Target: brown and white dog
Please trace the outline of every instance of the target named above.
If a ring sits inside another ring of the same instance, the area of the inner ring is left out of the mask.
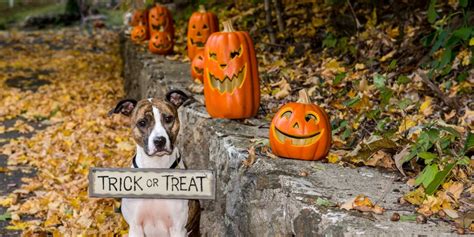
[[[187,95],[179,90],[174,90],[167,93],[165,100],[153,98],[137,101],[129,99],[120,101],[110,113],[119,113],[130,117],[133,138],[136,143],[136,154],[132,164],[132,168],[172,168],[185,169],[185,166],[175,145],[180,126],[177,109],[188,99]],[[154,236],[160,237],[189,236],[199,236],[200,206],[198,200],[160,199],[137,199],[123,198],[121,207],[122,213],[130,228],[129,237]]]

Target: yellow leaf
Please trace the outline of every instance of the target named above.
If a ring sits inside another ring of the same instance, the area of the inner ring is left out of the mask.
[[[399,36],[399,28],[398,26],[394,28],[388,28],[386,31],[388,35],[392,38],[395,38]]]
[[[312,19],[312,26],[316,28],[324,25],[325,21],[324,23],[324,20],[321,18],[316,17]]]
[[[379,61],[382,62],[384,62],[391,58],[392,58],[396,51],[397,50],[392,50],[392,51],[388,53],[381,58],[380,59]]]
[[[425,96],[425,100],[424,101],[421,105],[418,111],[426,116],[431,115],[433,112],[431,104],[433,99],[431,97],[427,96]]]
[[[403,132],[417,125],[417,122],[412,119],[411,117],[405,117],[401,124],[400,125],[398,130],[399,132]]]
[[[329,155],[327,157],[329,163],[338,163],[341,159],[342,158],[338,155],[333,153],[329,153]]]
[[[46,220],[44,223],[45,226],[47,227],[51,226],[55,226],[61,223],[60,222],[60,221],[57,214],[51,214]]]
[[[445,188],[447,193],[449,193],[452,195],[448,195],[453,198],[455,199],[453,200],[457,202],[460,197],[462,192],[464,189],[463,183],[459,182],[450,183],[452,182],[448,183],[445,183],[446,185],[447,186],[443,185],[443,188]],[[445,187],[448,186],[450,187]]]
[[[24,222],[16,222],[12,225],[11,225],[4,227],[8,230],[23,230],[29,226],[28,223]]]
[[[423,189],[421,187],[417,189],[406,194],[405,194],[403,198],[408,202],[415,205],[419,205],[422,204],[425,198],[425,194]]]
[[[128,142],[124,141],[119,143],[118,142],[117,147],[118,149],[124,151],[130,151],[134,150],[134,146]]]
[[[474,46],[474,37],[472,37],[469,42],[469,46]]]
[[[13,198],[9,197],[3,197],[1,198],[0,199],[0,206],[4,206],[5,207],[10,206],[13,202]]]
[[[362,70],[366,68],[366,66],[362,63],[359,63],[355,64],[355,69],[358,70]]]
[[[345,68],[341,66],[339,62],[335,59],[331,59],[330,61],[325,64],[325,68],[328,69],[333,70],[339,73],[341,72],[345,72]]]

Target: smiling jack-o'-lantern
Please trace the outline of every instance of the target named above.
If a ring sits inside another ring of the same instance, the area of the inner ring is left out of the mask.
[[[257,63],[253,42],[247,32],[239,31],[234,30],[230,21],[223,22],[224,27],[224,31],[213,33],[209,38],[205,46],[204,55],[204,89],[206,109],[211,116],[217,118],[239,119],[252,117],[256,115],[260,102],[260,93]]]
[[[196,79],[200,81],[201,83],[203,80],[204,62],[204,55],[203,51],[199,51],[195,56],[191,64],[191,74],[193,79]]]
[[[172,38],[170,34],[167,32],[156,32],[150,37],[149,44],[149,51],[153,53],[158,54],[164,55],[169,53],[172,52],[174,43]]]
[[[324,158],[327,154],[330,148],[331,140],[331,129],[328,116],[324,110],[315,104],[310,102],[305,90],[300,91],[300,101],[296,103],[289,103],[281,107],[272,120],[269,133],[269,138],[271,147],[274,154],[278,156],[289,158],[307,160],[318,160]]]
[[[166,7],[156,3],[155,7],[154,7],[149,10],[148,17],[148,22],[150,34],[154,34],[156,32],[168,32],[173,39],[174,35],[174,28],[172,16],[170,12]]]
[[[147,24],[148,11],[144,9],[139,9],[135,10],[132,16],[130,23],[131,26],[137,26],[141,23],[142,25],[146,26]]]
[[[192,14],[189,20],[188,26],[187,37],[187,41],[188,57],[193,60],[198,51],[202,51],[209,36],[213,33],[218,31],[218,21],[216,15],[210,12],[206,12],[206,10],[203,5],[199,5],[199,11]]]
[[[134,27],[131,33],[131,40],[135,42],[136,43],[140,43],[146,40],[148,35],[148,31],[147,27],[143,25],[140,22],[140,24]]]

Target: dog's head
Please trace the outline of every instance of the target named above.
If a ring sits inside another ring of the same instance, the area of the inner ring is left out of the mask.
[[[120,113],[131,118],[132,135],[137,145],[141,146],[148,156],[161,156],[171,154],[174,148],[174,144],[179,131],[180,125],[177,110],[188,98],[186,94],[179,90],[173,90],[168,92],[164,100],[153,98],[138,101],[131,99],[121,100],[109,114]]]

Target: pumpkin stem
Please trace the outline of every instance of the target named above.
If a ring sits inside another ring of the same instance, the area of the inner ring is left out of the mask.
[[[205,6],[203,5],[199,5],[199,12],[201,13],[205,13],[206,11]]]
[[[233,32],[236,30],[233,28],[232,21],[230,19],[226,21],[225,21],[222,23],[224,28],[223,32]]]
[[[301,89],[299,92],[299,97],[297,101],[299,103],[310,104],[312,103],[306,90],[307,89]]]

